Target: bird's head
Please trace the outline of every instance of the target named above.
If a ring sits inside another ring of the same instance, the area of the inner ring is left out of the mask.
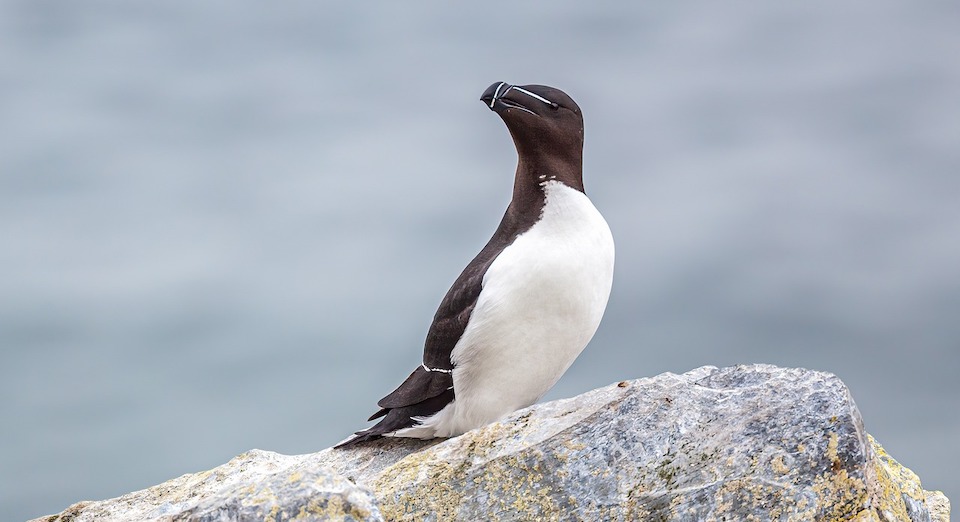
[[[559,89],[540,85],[511,85],[504,82],[496,82],[486,89],[480,99],[504,121],[513,138],[520,155],[578,158],[582,157],[583,138],[583,121],[580,108],[568,95]]]

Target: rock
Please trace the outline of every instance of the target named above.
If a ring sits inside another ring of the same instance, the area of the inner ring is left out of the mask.
[[[213,522],[242,520],[321,520],[382,521],[382,517],[370,490],[355,484],[325,465],[319,454],[288,456],[266,451],[252,450],[236,457],[229,462],[210,471],[184,475],[156,486],[109,500],[75,504],[60,514],[34,520],[66,522],[105,521],[151,521],[158,522],[191,521]]]
[[[847,389],[836,376],[803,370],[785,370],[765,365],[722,369],[702,368],[680,376],[670,375],[619,384],[519,412],[506,421],[494,424],[407,457],[386,469],[372,483],[384,515],[391,520],[424,520],[501,518],[523,520],[828,520],[857,518],[865,520],[931,520],[925,495],[916,479],[885,469],[881,453],[863,430],[861,418]]]
[[[860,415],[846,387],[833,374],[756,365],[719,369],[707,366],[681,375],[665,374],[652,378],[621,382],[568,399],[537,405],[515,413],[503,421],[442,442],[389,439],[355,449],[322,451],[311,455],[285,456],[263,451],[250,451],[211,471],[189,475],[112,500],[77,504],[44,521],[127,520],[175,521],[264,520],[648,520],[677,521],[768,520],[949,521],[949,501],[942,493],[924,491],[917,476],[896,462],[864,431]]]

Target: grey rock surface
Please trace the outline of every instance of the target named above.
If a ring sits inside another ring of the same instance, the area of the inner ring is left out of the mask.
[[[292,456],[252,450],[213,470],[184,477],[112,500],[78,504],[45,520],[564,520],[651,520],[674,521],[766,520],[797,521],[808,520],[949,521],[949,501],[941,493],[923,491],[918,478],[895,461],[867,433],[849,391],[837,377],[823,372],[754,365],[725,368],[703,367],[681,375],[670,374],[618,383],[571,398],[533,406],[488,426],[445,441],[384,440],[358,448]]]
[[[62,522],[133,521],[167,522],[182,521],[210,522],[250,520],[319,520],[384,521],[369,489],[357,485],[325,465],[318,454],[288,456],[266,451],[252,450],[236,457],[229,462],[211,470],[182,476],[152,487],[109,500],[77,503],[60,514],[36,519]]]

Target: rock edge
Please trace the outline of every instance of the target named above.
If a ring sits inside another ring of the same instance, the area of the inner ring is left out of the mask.
[[[255,449],[211,470],[187,475],[113,499],[74,504],[61,513],[33,520],[47,522],[122,520],[168,521],[287,520],[638,520],[828,520],[948,522],[950,501],[940,492],[923,491],[918,477],[893,459],[864,431],[862,420],[846,386],[833,374],[759,364],[726,368],[702,367],[680,375],[671,374],[617,383],[571,398],[532,406],[491,425],[445,441],[388,439],[351,450],[328,450],[294,457]]]

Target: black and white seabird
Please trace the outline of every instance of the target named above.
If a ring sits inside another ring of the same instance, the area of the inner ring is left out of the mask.
[[[614,243],[607,223],[585,194],[582,179],[583,122],[580,108],[568,95],[558,89],[539,85],[514,86],[498,81],[485,90],[480,99],[502,118],[514,141],[519,157],[511,201],[492,238],[462,272],[441,302],[426,337],[422,362],[397,389],[378,402],[381,409],[368,420],[382,418],[378,423],[336,446],[343,447],[385,436],[422,438],[450,437],[487,424],[536,402],[553,386],[589,342],[600,323],[610,294],[614,265]]]

